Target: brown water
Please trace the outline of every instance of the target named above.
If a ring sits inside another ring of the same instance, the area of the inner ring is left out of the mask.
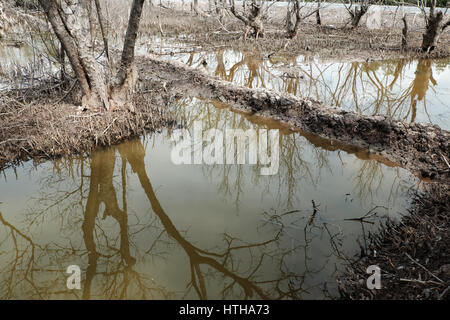
[[[343,269],[347,260],[365,248],[368,232],[376,230],[386,216],[397,217],[406,213],[411,189],[420,189],[422,182],[394,164],[361,150],[295,131],[274,121],[232,112],[223,103],[190,97],[176,101],[169,106],[178,121],[191,131],[194,121],[201,121],[204,129],[280,129],[280,167],[277,175],[261,176],[259,165],[174,165],[171,160],[173,128],[92,153],[89,157],[71,157],[35,165],[31,162],[3,171],[0,178],[0,298],[7,299],[181,299],[185,298],[232,299],[278,299],[322,298],[337,294],[334,281]],[[324,101],[328,104],[368,114],[379,113],[406,120],[432,122],[448,130],[450,123],[448,107],[450,72],[448,61],[400,61],[367,63],[326,62],[303,57],[290,58],[221,50],[213,53],[184,54],[182,47],[171,57],[199,67],[205,60],[207,71],[226,80],[252,87],[264,87]],[[4,73],[22,66],[37,70],[30,62],[35,53],[20,55],[2,47],[0,53]],[[69,290],[66,285],[68,265],[78,265],[81,269],[81,290]],[[377,212],[364,223],[348,220],[362,216],[369,212]]]
[[[260,176],[258,166],[242,165],[174,165],[169,159],[173,143],[170,139],[171,130],[166,130],[110,148],[94,152],[90,157],[66,158],[34,166],[31,162],[3,172],[0,185],[0,299],[68,298],[103,299],[158,299],[187,298],[230,299],[323,298],[325,289],[335,295],[335,277],[342,270],[345,259],[361,251],[369,231],[375,231],[383,216],[395,217],[406,212],[410,189],[419,187],[420,182],[402,169],[372,160],[366,152],[344,147],[344,151],[324,140],[294,132],[272,121],[233,113],[218,102],[187,98],[170,105],[176,116],[189,128],[194,120],[202,121],[204,129],[249,128],[280,129],[280,169],[276,176]],[[81,290],[69,290],[66,286],[66,267],[79,264],[82,274]],[[377,216],[369,218],[369,223],[344,220],[361,216],[376,207]],[[319,210],[311,220],[314,211],[312,201]]]

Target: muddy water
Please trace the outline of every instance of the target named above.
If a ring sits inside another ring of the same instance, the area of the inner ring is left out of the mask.
[[[37,36],[32,33],[20,34],[8,33],[6,39],[0,40],[0,89],[4,89],[10,87],[26,87],[38,85],[41,80],[56,75],[59,71],[57,64],[57,54],[58,50],[53,42],[49,40],[43,41],[45,35]]]
[[[274,121],[231,112],[227,106],[215,101],[186,98],[169,105],[179,122],[192,132],[194,121],[200,121],[204,129],[268,129],[279,130],[279,169],[276,175],[262,176],[259,165],[175,165],[171,160],[173,128],[110,148],[94,152],[88,157],[66,158],[37,165],[30,163],[2,172],[0,183],[0,299],[28,298],[120,299],[227,298],[283,299],[322,298],[336,294],[335,280],[347,260],[365,248],[368,232],[375,231],[386,216],[397,217],[406,213],[411,190],[420,188],[421,182],[404,170],[365,151],[331,142],[281,126]],[[299,57],[291,59],[279,56],[264,57],[225,50],[210,54],[202,53],[184,54],[181,46],[172,57],[193,66],[198,66],[223,79],[252,87],[264,87],[324,101],[329,104],[370,114],[380,113],[411,121],[428,121],[447,129],[450,125],[447,105],[450,68],[447,61],[400,61],[377,63],[331,63]],[[12,54],[16,48],[0,51],[2,66],[28,66],[34,54],[23,56]],[[81,268],[81,290],[69,290],[66,285],[68,275],[65,271],[70,264]],[[351,220],[366,215],[365,222]],[[159,43],[162,55],[164,43]]]
[[[2,172],[0,184],[0,298],[136,299],[232,298],[276,299],[324,298],[329,294],[336,295],[335,278],[344,267],[345,259],[359,253],[364,246],[369,231],[374,231],[386,216],[397,217],[406,212],[410,190],[420,187],[420,182],[402,169],[373,160],[366,152],[338,146],[314,137],[295,132],[272,121],[233,113],[218,102],[187,98],[175,102],[170,106],[179,121],[192,130],[193,121],[201,121],[203,129],[279,129],[279,171],[276,175],[262,176],[259,165],[175,165],[171,160],[173,128],[94,153],[88,157],[66,158],[34,166],[31,162]],[[81,290],[69,290],[66,286],[68,265],[78,265],[81,270]],[[363,216],[369,212],[366,222],[346,220]]]
[[[368,115],[380,114],[409,122],[426,122],[436,124],[445,130],[450,130],[450,109],[448,105],[450,98],[450,60],[405,60],[362,62],[347,62],[323,61],[317,58],[301,56],[295,57],[274,54],[248,53],[224,49],[213,52],[205,52],[184,54],[180,53],[168,56],[192,66],[206,69],[209,74],[217,76],[222,79],[253,88],[260,87],[293,94],[300,97],[307,97],[324,103],[329,106],[338,107]],[[154,52],[162,51],[155,48]]]

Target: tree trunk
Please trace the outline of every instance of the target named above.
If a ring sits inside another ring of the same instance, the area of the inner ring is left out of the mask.
[[[95,4],[97,13],[97,17],[99,22],[100,27],[104,45],[105,54],[109,62],[110,62],[108,39],[107,34],[108,34],[107,29],[108,29],[99,0],[95,0]]]
[[[302,19],[300,13],[301,8],[300,5],[300,1],[298,0],[294,0],[293,3],[293,10],[292,10],[288,7],[286,20],[287,18],[287,37],[291,39],[293,39],[297,34],[300,23]],[[296,22],[292,22],[292,16],[294,16]]]
[[[133,0],[133,2],[124,43],[124,47],[122,53],[121,63],[119,71],[117,77],[117,85],[123,85],[126,79],[131,66],[134,60],[134,49],[141,17],[143,6],[145,0]]]
[[[54,1],[39,0],[52,26],[55,33],[62,44],[82,89],[83,93],[82,104],[87,107],[94,107],[103,106],[108,110],[110,106],[106,95],[107,89],[103,74],[97,62],[90,49],[91,47],[88,35],[89,33],[89,14],[86,1],[73,1],[69,4],[62,2],[60,6]]]
[[[408,27],[406,17],[406,15],[404,15],[402,19],[404,26],[402,30],[402,48],[404,51],[407,47],[408,43],[407,35],[408,37]]]
[[[318,0],[317,5],[316,17],[316,21],[317,25],[321,25],[322,24],[321,21],[320,10],[321,4],[321,0]]]
[[[359,24],[361,19],[368,10],[369,8],[369,6],[363,4],[360,6],[355,8],[353,12],[350,11],[351,19],[351,24],[354,29],[356,29],[357,28]]]
[[[230,11],[236,18],[240,20],[245,24],[243,35],[245,39],[249,34],[256,38],[264,36],[264,28],[262,16],[264,4],[264,2],[258,5],[255,0],[251,4],[250,12],[246,15],[239,13],[236,9],[235,5],[234,0],[230,0]]]
[[[121,62],[117,75],[112,83],[105,78],[103,67],[97,61],[88,35],[93,31],[93,25],[88,7],[92,5],[92,1],[74,0],[68,3],[64,1],[60,3],[56,0],[39,0],[55,33],[62,45],[82,90],[82,106],[89,108],[103,107],[110,111],[111,106],[127,106],[133,111],[132,106],[128,103],[132,100],[130,95],[134,89],[135,80],[132,65],[134,58],[134,49],[144,0],[134,0],[132,6],[130,17],[123,48]],[[98,19],[108,57],[109,53],[104,20],[98,0],[95,0]]]
[[[430,52],[434,50],[437,45],[438,38],[441,32],[441,23],[443,19],[443,15],[441,11],[435,13],[433,4],[429,11],[430,12],[426,20],[427,20],[426,32],[423,35],[422,47],[422,51],[426,52]]]

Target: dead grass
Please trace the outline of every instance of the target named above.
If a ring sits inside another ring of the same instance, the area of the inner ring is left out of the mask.
[[[108,146],[119,143],[129,138],[142,135],[146,132],[156,130],[171,122],[171,118],[167,113],[165,106],[167,102],[163,96],[146,93],[140,93],[135,96],[136,113],[132,113],[126,110],[117,110],[110,112],[99,110],[82,111],[77,105],[76,99],[71,92],[63,94],[64,88],[43,91],[41,87],[22,90],[5,91],[0,98],[0,170],[6,166],[31,159],[39,161],[39,159],[49,159],[65,155],[90,153],[93,149],[102,146]],[[39,91],[39,96],[35,93]]]
[[[429,184],[423,194],[415,194],[409,215],[405,216],[400,222],[391,220],[376,234],[371,236],[368,252],[361,252],[362,257],[356,260],[347,267],[347,273],[338,280],[342,299],[406,299],[410,300],[425,299],[435,299],[450,300],[450,246],[450,193],[449,186],[442,184]],[[367,275],[366,268],[371,265],[378,265],[382,271],[381,283],[382,287],[380,290],[369,290],[366,286]]]
[[[334,21],[329,17],[324,19],[324,26],[318,26],[309,18],[303,22],[295,39],[289,40],[286,37],[284,22],[281,16],[283,12],[281,8],[277,8],[265,26],[265,38],[253,39],[249,38],[245,40],[241,37],[243,28],[242,24],[233,17],[227,15],[222,25],[213,14],[208,17],[198,16],[189,11],[183,11],[156,7],[148,8],[144,15],[140,30],[141,36],[160,35],[161,29],[166,37],[178,37],[177,41],[182,41],[193,46],[200,46],[205,50],[220,47],[226,47],[243,51],[259,50],[268,54],[275,52],[286,52],[292,54],[318,55],[324,58],[335,58],[345,60],[375,60],[399,58],[421,58],[425,55],[419,50],[424,29],[421,18],[411,15],[407,18],[411,25],[408,40],[408,49],[402,50],[401,46],[402,32],[401,17],[397,14],[384,20],[394,19],[394,22],[385,23],[384,28],[379,30],[370,30],[365,27],[364,23],[355,30],[348,28],[345,15]],[[446,32],[441,36],[439,48],[427,57],[437,58],[450,56],[450,32]]]

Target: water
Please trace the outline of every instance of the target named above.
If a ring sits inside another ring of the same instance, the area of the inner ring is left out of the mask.
[[[186,96],[168,106],[178,121],[192,131],[194,121],[201,121],[203,129],[279,129],[280,165],[277,175],[263,176],[258,165],[175,165],[171,160],[173,128],[92,153],[89,157],[70,157],[35,165],[31,162],[3,171],[0,182],[0,299],[200,299],[278,299],[322,298],[337,295],[335,280],[345,266],[345,262],[365,248],[368,232],[374,232],[387,216],[397,218],[407,213],[411,190],[420,189],[423,182],[395,164],[356,148],[331,142],[263,118],[233,112],[221,102]],[[385,114],[397,119],[431,122],[447,130],[450,125],[448,108],[445,103],[449,97],[450,69],[448,61],[396,61],[361,63],[329,62],[311,58],[245,53],[227,50],[210,53],[201,52],[183,53],[186,48],[180,46],[172,58],[200,68],[205,60],[207,72],[226,80],[251,87],[263,87],[320,100],[327,104],[366,114]],[[79,265],[82,275],[81,290],[69,290],[66,286],[68,265]],[[365,222],[350,220],[369,214]],[[26,65],[30,61],[19,57],[19,64]],[[5,67],[10,56],[0,58]]]
[[[48,38],[45,34],[39,35],[30,32],[21,34],[7,33],[7,40],[0,40],[0,89],[36,86],[44,79],[57,76],[59,71],[58,62],[58,47],[52,39]]]
[[[207,72],[228,81],[254,88],[261,87],[292,94],[301,97],[308,97],[333,107],[337,107],[367,115],[385,115],[397,120],[409,122],[423,122],[435,124],[446,130],[450,130],[450,110],[447,102],[450,98],[450,59],[436,60],[425,59],[419,60],[403,60],[364,62],[342,62],[322,60],[315,57],[272,55],[261,53],[248,53],[225,49],[214,52],[205,52],[185,54],[175,54],[171,57],[194,67],[206,68]],[[203,60],[208,64],[204,67]]]
[[[34,166],[30,161],[19,168],[4,170],[0,187],[0,297],[11,299],[47,298],[124,299],[211,299],[276,299],[325,298],[324,287],[335,296],[335,277],[342,270],[345,259],[360,252],[359,242],[364,248],[367,232],[376,230],[383,217],[404,214],[408,205],[408,191],[420,187],[421,182],[403,169],[371,159],[365,151],[348,148],[344,151],[324,140],[296,132],[267,119],[250,117],[231,112],[218,102],[186,97],[170,106],[176,117],[189,128],[194,120],[201,121],[204,129],[251,128],[280,129],[280,168],[277,175],[261,176],[257,165],[173,165],[171,158],[173,128],[93,153],[90,157],[66,158]],[[82,290],[66,289],[66,267],[79,264],[82,272]],[[373,209],[377,216],[368,218],[368,223],[344,220],[362,216]],[[314,207],[319,209],[313,217]]]
[[[183,62],[190,66],[206,69],[209,74],[234,83],[254,88],[261,87],[292,94],[303,98],[308,97],[332,107],[337,107],[367,115],[385,115],[397,120],[409,122],[423,122],[435,124],[446,130],[450,130],[450,111],[447,102],[450,98],[450,59],[433,60],[429,59],[362,62],[343,62],[304,56],[291,56],[272,53],[246,52],[224,49],[205,52],[199,47],[193,47],[188,43],[193,41],[189,35],[181,35],[176,38],[161,39],[156,36],[150,37],[144,36],[138,40],[137,54],[143,55],[152,52]],[[56,77],[59,71],[55,64],[57,50],[51,40],[45,45],[41,40],[31,34],[20,48],[8,45],[0,46],[0,89],[15,80],[14,85],[34,85],[49,73]],[[26,81],[16,81],[25,77]]]

